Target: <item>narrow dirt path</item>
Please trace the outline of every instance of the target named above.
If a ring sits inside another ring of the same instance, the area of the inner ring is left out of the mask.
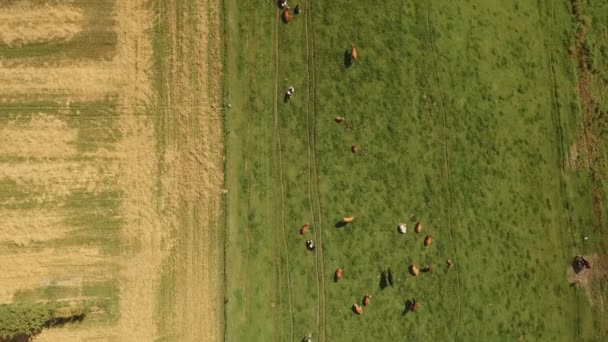
[[[446,186],[448,193],[448,201],[447,216],[450,235],[450,241],[454,255],[457,255],[456,245],[454,239],[454,232],[452,211],[453,203],[450,175],[449,148],[449,129],[447,119],[447,115],[444,96],[445,93],[441,86],[440,81],[437,64],[437,54],[435,45],[433,39],[433,35],[431,25],[431,1],[428,1],[427,8],[427,33],[429,41],[428,42],[431,49],[434,76],[440,97],[440,104],[443,124],[444,136],[444,153],[443,157],[444,161],[444,170],[446,177]],[[458,339],[458,328],[462,320],[462,299],[460,273],[457,264],[455,268],[457,281],[458,320],[456,332],[454,334],[454,338]]]
[[[320,201],[317,168],[316,143],[316,122],[315,99],[315,66],[314,43],[313,10],[313,3],[309,0],[306,12],[305,30],[306,36],[306,49],[308,62],[307,66],[308,96],[307,106],[308,140],[309,166],[309,195],[310,203],[315,229],[314,231],[317,242],[316,262],[318,282],[318,306],[317,310],[318,340],[325,341],[326,337],[326,314],[325,295],[326,297],[323,246],[323,228],[322,211]]]

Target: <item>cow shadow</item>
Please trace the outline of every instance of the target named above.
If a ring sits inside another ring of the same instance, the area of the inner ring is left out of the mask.
[[[342,220],[338,221],[335,225],[335,228],[341,228],[347,225],[347,222],[345,222]]]
[[[402,314],[402,316],[404,316],[409,313],[411,308],[413,304],[413,301],[411,300],[406,300],[404,303],[404,308]]]
[[[283,98],[284,103],[288,103],[290,99],[290,96],[285,93],[284,96],[284,100]]]
[[[347,69],[348,68],[353,64],[351,53],[351,51],[347,49],[344,53],[344,65]]]
[[[393,282],[393,277],[392,272],[390,268],[385,269],[387,270],[382,270],[381,272],[379,285],[381,290],[383,290],[389,286],[392,287],[394,283]]]
[[[386,271],[382,271],[381,273],[379,285],[381,290],[383,290],[387,287],[389,286],[388,276]]]

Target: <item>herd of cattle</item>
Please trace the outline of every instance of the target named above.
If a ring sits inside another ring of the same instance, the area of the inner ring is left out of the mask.
[[[286,0],[278,0],[277,5],[282,10],[281,17],[284,23],[290,23],[293,17]],[[367,306],[371,304],[372,295],[368,293],[364,295],[360,305],[356,302],[352,307],[353,312],[360,316],[363,312],[363,306]],[[351,48],[346,53],[347,66],[354,64],[358,59],[358,53],[354,44],[351,44]],[[420,269],[414,262],[409,267],[409,272],[414,276],[418,276],[420,272],[429,272],[433,270],[433,265],[426,265]],[[407,311],[415,312],[419,309],[420,305],[415,299],[407,300]],[[336,268],[334,276],[335,283],[342,280],[344,272],[342,268]],[[428,247],[433,243],[433,238],[432,234],[428,234],[424,240],[424,246]],[[342,227],[354,221],[354,217],[344,217],[340,223]],[[300,227],[299,231],[302,236],[309,232],[309,224],[307,223]],[[314,251],[315,247],[313,240],[306,240],[306,248]],[[293,86],[286,91],[286,102],[290,99],[294,92]],[[299,15],[302,9],[299,3],[294,7],[294,14]],[[422,230],[422,224],[417,222],[414,231],[419,234]],[[351,146],[352,153],[357,153],[361,150],[357,144]],[[334,119],[339,124],[345,122],[346,118],[339,116]],[[405,224],[399,224],[399,231],[405,234]],[[454,262],[450,259],[446,259],[447,266],[451,267]]]

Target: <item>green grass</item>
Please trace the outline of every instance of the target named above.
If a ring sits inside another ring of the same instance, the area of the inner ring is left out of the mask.
[[[569,150],[580,124],[575,67],[568,53],[575,27],[568,3],[494,1],[479,3],[388,1],[380,5],[339,1],[303,3],[304,13],[276,30],[274,4],[227,2],[226,106],[227,146],[228,213],[227,254],[227,339],[283,340],[298,339],[307,334],[330,340],[495,340],[524,338],[534,340],[597,340],[598,322],[585,296],[570,288],[565,275],[572,255],[595,251],[582,237],[600,238],[594,230],[589,173],[566,167]],[[410,262],[435,264],[436,271],[413,278],[406,273]],[[349,307],[366,293],[373,293],[372,304],[361,316],[354,316]],[[276,56],[274,50],[276,33],[280,52],[278,56],[278,132],[273,117]],[[435,244],[424,249],[421,237],[411,233],[415,220],[422,220],[425,233],[433,233]],[[380,291],[378,275],[389,266],[395,275],[396,285]],[[344,66],[344,53],[353,41],[359,50],[359,61],[349,69]],[[406,299],[417,298],[422,306],[419,313],[402,315]],[[305,250],[304,241],[311,237],[318,241],[322,233],[323,249],[315,254]],[[283,90],[292,84],[297,91],[289,105],[282,103]],[[338,229],[333,225],[347,214],[357,217],[356,223]],[[305,222],[312,223],[312,234],[300,238],[297,228]],[[344,281],[333,284],[333,272],[338,267],[345,269]],[[411,230],[403,237],[395,231],[398,222],[407,222]],[[348,117],[350,130],[332,122],[337,115]],[[350,145],[357,143],[363,152],[352,155]],[[451,270],[443,265],[451,257],[457,264]],[[306,25],[309,10],[313,19]]]

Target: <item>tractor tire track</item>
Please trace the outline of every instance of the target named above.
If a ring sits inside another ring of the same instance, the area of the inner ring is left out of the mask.
[[[281,19],[280,13],[277,9],[277,13],[275,23],[275,33],[274,37],[275,43],[274,49],[275,57],[275,87],[274,91],[275,95],[273,113],[274,119],[275,139],[276,139],[279,167],[280,190],[281,192],[280,200],[281,232],[286,263],[285,272],[287,276],[288,298],[289,302],[290,326],[291,340],[294,341],[294,324],[293,301],[291,282],[291,277],[289,264],[289,250],[287,241],[285,209],[285,188],[283,170],[281,134],[280,129],[280,124],[278,110],[278,104],[280,99],[279,92],[279,51],[279,27]],[[280,287],[280,280],[279,282],[279,289]]]
[[[568,229],[572,240],[571,255],[576,255],[576,239],[572,230],[573,222],[571,212],[571,206],[568,198],[565,177],[565,168],[567,168],[565,142],[559,106],[559,98],[555,68],[555,61],[552,51],[547,50],[551,83],[551,117],[557,140],[557,151],[559,162],[558,172],[559,188],[559,193],[562,206],[566,213],[567,227],[560,223],[560,237],[562,248],[562,257],[567,261],[569,257],[567,251],[568,247],[564,235],[564,230]],[[574,300],[576,311],[576,317],[575,322],[576,326],[574,340],[579,342],[581,333],[581,304],[578,296],[574,295]],[[555,27],[555,4],[551,0],[551,14],[550,19],[552,28]]]
[[[251,198],[252,182],[253,176],[250,172],[250,160],[249,156],[253,153],[246,153],[245,162],[244,166],[247,177],[247,211],[246,209],[247,217],[247,227],[246,232],[247,252],[245,262],[246,266],[244,306],[244,316],[245,325],[249,326],[249,311],[248,300],[250,293],[250,271],[249,263],[251,252],[251,233],[252,224],[250,216],[251,208]],[[251,129],[250,120],[247,120],[246,125],[246,131],[245,146],[247,150],[251,149],[250,141],[251,137]],[[247,49],[250,39],[249,31],[247,31],[244,38],[245,49]],[[250,109],[251,107],[249,99],[245,106],[246,113],[251,113]],[[244,72],[245,75],[250,75],[249,71],[250,67],[249,64],[246,64]],[[248,77],[248,85],[251,81],[251,77]]]
[[[317,269],[318,283],[318,302],[317,315],[318,337],[318,341],[326,341],[326,335],[325,277],[324,266],[323,243],[323,231],[322,210],[320,202],[319,190],[319,179],[317,169],[316,142],[316,122],[315,97],[315,64],[314,45],[313,8],[312,1],[309,1],[306,13],[305,29],[306,41],[306,49],[308,61],[306,71],[308,83],[308,102],[307,106],[308,140],[309,164],[309,194],[311,209],[315,223],[315,235],[318,247],[315,256],[315,261]]]
[[[555,68],[556,63],[552,52],[546,48],[548,62],[550,82],[551,82],[550,92],[551,104],[551,118],[557,141],[556,151],[559,161],[558,169],[559,193],[561,204],[566,213],[566,226],[560,221],[560,237],[562,256],[563,260],[568,260],[569,256],[567,252],[568,248],[564,234],[564,230],[568,229],[572,242],[572,246],[570,249],[570,255],[576,255],[576,240],[573,232],[571,228],[573,225],[570,202],[568,198],[565,177],[565,168],[567,167],[564,131],[561,121],[561,117],[559,109],[559,98]],[[578,296],[574,296],[573,298],[576,309],[576,317],[575,322],[576,326],[574,340],[579,342],[581,331],[581,304]],[[553,28],[555,23],[555,3],[551,1],[550,27]],[[552,31],[548,34],[552,37]]]
[[[561,247],[563,260],[568,260],[568,248],[564,234],[564,230],[568,229],[572,240],[572,246],[576,245],[574,233],[571,228],[573,224],[571,213],[571,206],[568,198],[565,180],[566,155],[564,148],[564,144],[563,128],[561,124],[561,117],[559,111],[557,87],[553,56],[549,51],[549,66],[551,78],[551,117],[557,140],[557,151],[559,162],[558,172],[559,190],[559,195],[562,206],[566,214],[566,226],[560,222],[560,237],[562,248]],[[580,341],[581,327],[581,304],[578,296],[573,296],[576,309],[576,317],[575,322],[576,326],[575,331],[574,341]],[[575,248],[571,248],[571,255],[577,255]]]
[[[446,187],[448,194],[448,202],[447,215],[450,234],[449,235],[454,255],[458,255],[455,243],[454,242],[454,229],[452,223],[452,214],[453,200],[450,177],[449,152],[449,139],[447,117],[444,92],[441,86],[438,70],[435,44],[433,40],[433,35],[431,27],[431,1],[429,0],[427,7],[427,14],[426,21],[428,41],[431,51],[434,75],[436,84],[439,91],[439,97],[443,124],[444,136],[444,166],[446,178]],[[458,330],[462,321],[462,299],[460,274],[458,265],[456,265],[457,292],[458,308],[458,317],[457,328],[454,334],[454,339],[457,340]]]

